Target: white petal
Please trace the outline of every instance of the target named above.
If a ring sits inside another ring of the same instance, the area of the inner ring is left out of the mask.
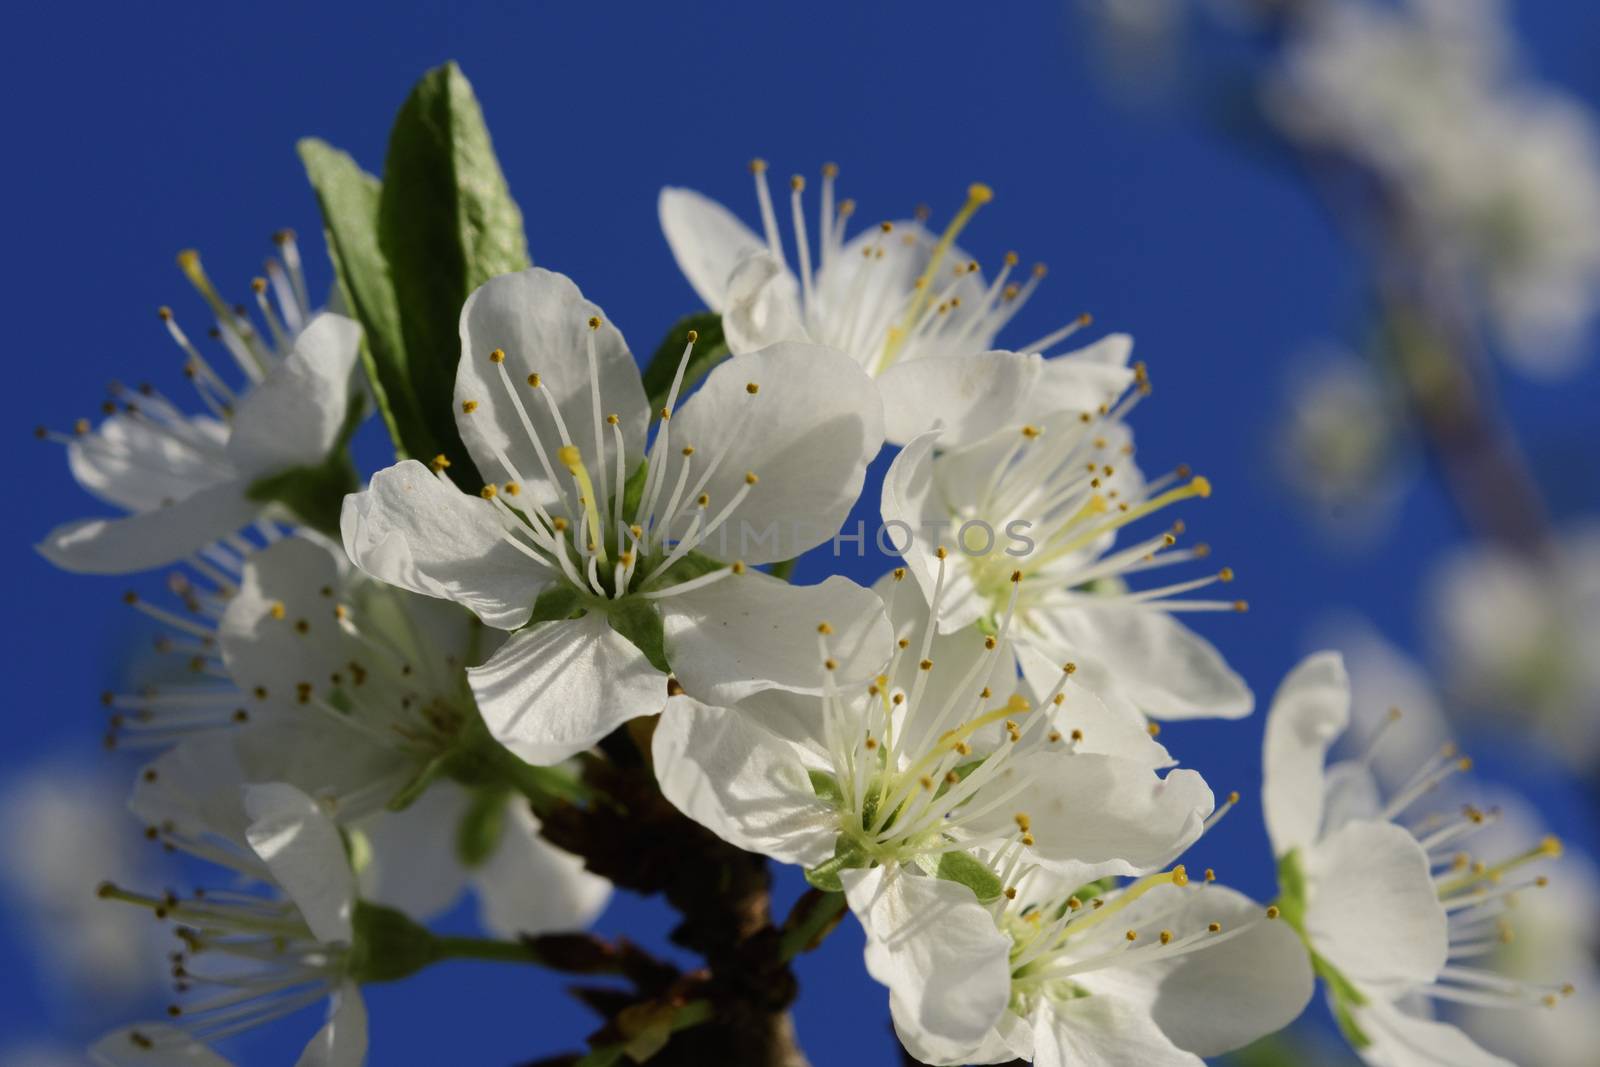
[[[880,507],[884,525],[884,539],[898,549],[927,602],[932,603],[938,584],[938,548],[954,548],[957,530],[952,521],[952,511],[937,482],[934,453],[942,432],[936,429],[916,436],[898,453],[885,476],[881,490]],[[946,551],[944,588],[940,594],[940,631],[951,632],[968,627],[990,610],[990,603],[976,592],[971,579],[968,556],[959,551]]]
[[[735,266],[748,254],[766,248],[765,243],[725,207],[693,190],[676,187],[664,187],[659,195],[658,212],[663,232],[680,269],[707,307],[714,311],[723,311],[728,279]]]
[[[383,786],[387,780],[397,791],[416,770],[412,757],[373,740],[336,717],[305,713],[269,716],[243,727],[216,730],[189,737],[151,762],[137,780],[128,806],[146,826],[172,825],[179,833],[198,836],[213,835],[246,848],[246,832],[252,820],[245,810],[240,785],[285,782],[339,811],[342,818],[360,818],[388,799]],[[367,798],[347,803],[345,797]]]
[[[1361,1053],[1363,1060],[1374,1067],[1517,1067],[1512,1062],[1486,1051],[1455,1026],[1407,1014],[1396,1006],[1382,1001],[1375,1001],[1354,1012],[1354,1020],[1371,1042]]]
[[[1395,989],[1433,981],[1445,964],[1448,947],[1447,921],[1431,876],[1428,857],[1416,840],[1402,828],[1385,822],[1353,822],[1301,853],[1307,887],[1306,932],[1315,951],[1359,986]]]
[[[343,553],[336,557],[325,545],[302,537],[288,537],[248,557],[237,592],[229,600],[217,628],[217,641],[230,675],[243,691],[264,686],[278,705],[288,707],[296,702],[295,682],[313,682],[320,690],[333,673],[341,671],[359,651],[340,627],[333,612],[338,597],[325,595],[323,589],[342,590]]]
[[[1360,820],[1380,820],[1383,806],[1380,790],[1370,767],[1361,760],[1346,760],[1327,767],[1324,782],[1324,803],[1322,824],[1318,837],[1325,838],[1351,821]]]
[[[1071,607],[1033,613],[1054,654],[1077,662],[1089,688],[1119,688],[1146,714],[1158,719],[1241,718],[1253,710],[1253,696],[1242,678],[1229,668],[1215,647],[1164,612],[1135,606],[1096,602],[1086,596]]]
[[[89,1059],[99,1067],[232,1067],[229,1062],[181,1030],[162,1023],[152,1023],[124,1027],[104,1036],[88,1050]]]
[[[480,921],[492,935],[511,940],[519,935],[584,929],[601,913],[611,896],[611,883],[585,870],[581,859],[557,848],[539,836],[539,823],[524,799],[508,798],[503,834],[495,851],[482,867],[473,872],[472,879],[480,898]]]
[[[851,508],[863,485],[867,464],[875,457],[883,441],[882,408],[873,384],[850,358],[832,349],[788,342],[722,362],[672,419],[670,452],[664,467],[664,485],[675,485],[681,464],[691,465],[691,486],[728,445],[728,454],[705,484],[710,514],[717,515],[746,484],[747,471],[760,479],[701,550],[719,558],[763,563],[792,558],[832,537]],[[688,526],[686,518],[669,523],[671,535],[680,536]],[[681,446],[694,446],[693,456],[682,456]]]
[[[245,498],[245,484],[232,481],[202,489],[172,503],[121,518],[81,520],[56,527],[35,547],[45,558],[62,569],[76,573],[123,574],[165,566],[177,562],[210,543],[237,531],[255,518],[263,506]]]
[[[1105,367],[1126,367],[1132,354],[1134,342],[1130,335],[1123,333],[1111,333],[1087,345],[1052,359],[1052,363],[1093,363]]]
[[[339,831],[314,800],[293,786],[277,783],[244,786],[244,806],[252,822],[245,834],[251,847],[271,871],[274,879],[288,894],[319,941],[350,943],[356,885]]]
[[[432,783],[419,798],[402,811],[382,811],[362,821],[357,827],[371,849],[367,861],[358,873],[361,899],[396,909],[424,923],[447,910],[467,887],[468,874],[457,856],[457,834],[471,798],[465,789],[448,779]]]
[[[998,793],[1025,779],[1032,784],[1011,805],[971,822],[973,831],[1002,830],[1017,810],[1025,810],[1032,820],[1033,855],[1052,869],[1075,874],[1081,884],[1108,875],[1136,874],[1163,865],[1198,838],[1215,801],[1199,773],[1187,769],[1173,770],[1163,780],[1144,762],[1109,756],[1048,751],[1009,762],[986,789]]]
[[[347,413],[351,379],[359,351],[361,328],[354,320],[330,313],[321,313],[296,338],[290,352],[240,403],[234,415],[226,452],[229,458],[248,479],[294,467],[320,464],[333,449]]]
[[[838,834],[838,814],[815,793],[807,771],[827,766],[804,747],[763,728],[760,716],[745,710],[709,707],[682,695],[671,699],[653,735],[653,758],[662,793],[682,812],[736,847],[809,868],[833,857]]]
[[[1125,346],[1116,345],[1115,340],[1126,335],[1112,335],[1088,349],[1043,361],[1022,408],[1013,414],[1011,423],[1035,422],[1069,413],[1074,414],[1093,413],[1114,402],[1133,383],[1134,375],[1126,366],[1101,357],[1115,354],[1120,346],[1131,351],[1131,338]]]
[[[665,679],[628,640],[612,629],[603,614],[591,613],[578,619],[543,623],[516,634],[483,665],[466,671],[481,713],[492,734],[528,762],[543,765],[556,763],[588,748],[629,719],[659,713],[666,700]]]
[[[362,1067],[368,1049],[368,1017],[359,987],[355,983],[346,981],[331,1000],[329,1019],[305,1048],[295,1067]]]
[[[551,572],[504,540],[502,521],[490,502],[465,494],[442,481],[416,460],[407,460],[374,474],[368,490],[345,497],[341,521],[345,551],[356,565],[377,579],[427,596],[452,600],[472,610],[486,624],[509,630],[522,626],[529,618],[535,599],[551,578]]]
[[[1313,843],[1322,823],[1324,763],[1328,749],[1348,725],[1350,709],[1348,677],[1338,653],[1323,652],[1305,659],[1286,677],[1275,696],[1266,722],[1263,757],[1263,809],[1275,856],[1282,856],[1292,849]]]
[[[596,485],[614,470],[615,445],[612,427],[596,424],[588,348],[591,338],[595,347],[601,417],[617,414],[630,469],[640,461],[650,412],[639,373],[622,335],[598,306],[586,300],[571,279],[554,272],[535,268],[492,278],[467,298],[460,319],[462,354],[457,373],[454,396],[457,426],[481,476],[495,483],[516,479],[497,459],[493,446],[498,446],[516,467],[522,482],[544,503],[554,498],[554,490],[490,353],[498,348],[505,353],[504,370],[539,438],[557,479],[570,486],[569,476],[556,457],[563,444],[546,400],[527,384],[530,374],[539,374],[542,390],[555,400],[572,443],[578,447]],[[596,429],[604,459],[597,463]],[[476,403],[471,414],[462,409],[466,403]],[[591,319],[600,319],[598,330],[589,326]]]
[[[1163,886],[1153,890],[1125,910],[1116,921],[1140,932],[1141,940],[1167,928],[1183,936],[1217,921],[1225,932],[1249,926],[1247,931],[1177,957],[1123,967],[1111,966],[1079,976],[1081,985],[1095,995],[1108,994],[1144,1007],[1169,1040],[1186,1051],[1209,1058],[1230,1051],[1283,1028],[1299,1016],[1311,999],[1315,984],[1308,956],[1296,932],[1286,922],[1263,920],[1265,907],[1224,886],[1193,883],[1186,888]]]
[[[887,663],[893,651],[894,635],[876,594],[836,574],[816,586],[792,586],[757,572],[746,572],[661,601],[667,656],[675,675],[689,694],[708,703],[728,705],[765,689],[775,688],[806,693],[821,693],[827,683],[817,626],[826,621],[834,631],[826,640],[836,662],[835,683],[843,688],[870,679]]]
[[[929,1034],[932,1039],[977,1048],[1000,1021],[1010,999],[1010,938],[998,929],[990,912],[981,905],[968,887],[952,881],[911,874],[905,867],[876,868],[846,871],[841,875],[848,901],[867,933],[866,963],[869,974],[889,988],[900,1011],[895,1020],[898,1030]]]
[[[1168,752],[1150,733],[1147,721],[1129,699],[1113,687],[1094,692],[1080,684],[1070,684],[1062,691],[1067,699],[1054,714],[1056,727],[1066,734],[1078,729],[1083,738],[1074,745],[1077,752],[1117,756],[1154,769],[1170,766],[1174,762]],[[1061,677],[1065,664],[1056,662],[1031,646],[1023,644],[1016,647],[1015,655],[1035,702],[1050,693]]]
[[[1034,1067],[1124,1067],[1133,1063],[1141,1067],[1203,1067],[1202,1059],[1173,1045],[1143,1007],[1115,996],[1094,995],[1066,1000],[1043,1000],[1036,1010],[1034,1033]]]
[[[904,444],[929,429],[942,428],[941,447],[957,447],[975,442],[1004,428],[1024,424],[1037,405],[1039,411],[1051,410],[1033,403],[1045,362],[1039,356],[1003,351],[921,358],[894,363],[877,377],[884,400],[886,436],[890,444]]]
[[[235,472],[221,459],[228,432],[226,425],[207,416],[188,417],[176,430],[156,426],[151,420],[119,413],[106,418],[90,435],[74,437],[67,445],[69,467],[78,484],[101,499],[128,511],[147,511],[221,481],[231,480]]]
[[[809,342],[813,340],[807,327],[800,299],[799,286],[794,276],[766,251],[757,251],[740,260],[727,280],[722,324],[725,340],[732,355],[743,355],[780,342]]]

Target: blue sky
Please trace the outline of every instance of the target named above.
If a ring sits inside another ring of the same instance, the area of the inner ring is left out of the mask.
[[[1359,270],[1310,197],[1273,163],[1214,136],[1186,114],[1126,106],[1103,91],[1083,25],[1053,4],[862,3],[645,5],[504,2],[475,4],[36,5],[10,16],[4,79],[12,150],[0,178],[9,212],[7,277],[14,501],[6,518],[8,721],[0,778],[50,754],[99,759],[97,694],[115,679],[133,620],[118,600],[128,582],[55,574],[28,546],[54,524],[97,509],[70,481],[59,449],[30,439],[35,423],[61,427],[96,411],[106,380],[147,380],[177,389],[180,361],[153,312],[167,303],[198,323],[203,312],[172,263],[180,247],[200,247],[213,277],[241,296],[280,226],[300,232],[315,291],[328,283],[314,202],[293,149],[299,135],[318,134],[377,170],[392,114],[421,70],[454,57],[476,85],[538,264],[570,274],[646,356],[670,322],[697,306],[655,226],[655,195],[661,184],[690,184],[754,216],[747,160],[764,155],[780,177],[835,161],[864,221],[903,216],[921,201],[945,218],[974,179],[997,190],[963,240],[985,262],[1012,248],[1051,265],[1046,285],[1009,336],[1023,342],[1088,309],[1102,327],[1132,332],[1157,386],[1133,419],[1143,461],[1156,470],[1186,461],[1211,476],[1217,493],[1182,516],[1236,571],[1252,612],[1201,622],[1263,701],[1303,650],[1309,622],[1331,607],[1356,608],[1404,647],[1418,646],[1417,581],[1441,551],[1466,536],[1448,500],[1430,476],[1406,499],[1394,535],[1365,553],[1332,553],[1274,480],[1271,428],[1283,402],[1286,359],[1309,342],[1350,329],[1362,309]],[[591,1020],[533,970],[460,963],[371,994],[376,1064],[515,1063],[577,1045]],[[800,1033],[818,1063],[893,1063],[885,997],[860,968],[859,939],[848,925],[801,967]],[[1247,798],[1196,857],[1259,896],[1272,892],[1256,789],[1260,717],[1169,731],[1174,750],[1222,790],[1238,786]],[[1600,372],[1558,389],[1505,381],[1506,402],[1560,511],[1592,514],[1600,498],[1594,464],[1579,447],[1592,438]],[[1591,101],[1600,100],[1600,73],[1591,62],[1600,12],[1577,4],[1534,4],[1522,17],[1542,73]],[[0,1034],[78,1037],[67,1012],[28,975],[21,917],[0,915]],[[654,902],[619,900],[601,927],[658,942],[670,919]],[[245,1066],[282,1063],[315,1022],[307,1018],[236,1046]],[[1577,803],[1530,754],[1513,750],[1489,761],[1558,806]],[[884,563],[850,563],[847,574],[869,581]]]

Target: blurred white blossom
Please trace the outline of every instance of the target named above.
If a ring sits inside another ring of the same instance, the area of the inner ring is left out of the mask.
[[[1594,652],[1600,645],[1600,525],[1583,524],[1559,533],[1546,556],[1532,557],[1485,545],[1470,546],[1445,559],[1433,577],[1429,599],[1433,625],[1445,671],[1447,692],[1465,710],[1497,718],[1503,727],[1530,726],[1543,733],[1563,757],[1580,764],[1594,757],[1600,743],[1600,659]]]
[[[1465,288],[1463,298],[1481,310],[1519,370],[1549,378],[1575,370],[1600,289],[1600,146],[1591,117],[1573,98],[1528,77],[1501,6],[1496,0],[1414,0],[1389,4],[1364,2],[1317,4],[1297,23],[1282,69],[1268,87],[1268,111],[1291,136],[1373,167],[1391,186],[1395,202],[1383,205],[1396,229],[1386,235]]]
[[[148,973],[160,951],[147,923],[96,898],[95,889],[102,879],[149,876],[149,857],[135,824],[121,813],[123,787],[78,762],[53,761],[33,765],[4,784],[0,798],[8,817],[0,831],[0,888],[12,901],[10,909],[18,929],[34,939],[39,976],[77,1004],[90,1003],[113,1008],[132,999],[148,987]]]

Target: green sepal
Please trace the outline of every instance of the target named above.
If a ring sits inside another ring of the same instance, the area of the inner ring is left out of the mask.
[[[1280,894],[1275,904],[1279,911],[1279,917],[1294,929],[1307,949],[1313,970],[1328,988],[1336,1021],[1347,1040],[1358,1050],[1367,1047],[1371,1041],[1354,1019],[1353,1011],[1367,1005],[1369,999],[1332,964],[1315,951],[1305,927],[1308,888],[1298,849],[1292,849],[1279,860],[1278,871]]]
[[[461,352],[459,321],[465,298],[490,278],[530,267],[521,212],[512,199],[470,83],[453,62],[424,73],[401,108],[389,137],[377,217],[378,244],[389,266],[406,354],[406,371],[422,424],[453,465],[448,472],[458,484],[475,491],[479,483],[457,430],[453,400],[454,383]]]
[[[948,851],[941,855],[934,873],[938,878],[959,883],[971,889],[980,903],[988,903],[998,898],[1004,890],[1000,878],[984,863],[961,851]]]
[[[867,867],[871,861],[867,853],[854,838],[841,836],[837,842],[834,856],[815,867],[805,870],[804,875],[810,885],[827,892],[843,892],[843,886],[839,876],[843,870]]]
[[[387,810],[398,812],[409,808],[427,789],[440,776],[448,773],[450,763],[454,755],[450,750],[437,754],[420,767],[410,780],[397,791],[386,804]],[[338,694],[342,695],[343,691],[339,689]]]
[[[664,629],[660,614],[651,602],[634,597],[625,597],[619,601],[613,601],[607,612],[607,617],[611,627],[641,651],[653,667],[664,673],[670,672],[664,644]]]
[[[574,618],[582,614],[580,594],[572,586],[563,583],[553,585],[541,592],[535,601],[528,625]]]
[[[321,210],[326,242],[344,309],[362,325],[361,356],[367,379],[399,458],[433,456],[438,450],[421,422],[406,374],[406,356],[397,303],[387,261],[378,244],[378,216],[381,182],[361,169],[348,154],[312,137],[300,140],[297,148]]]
[[[837,807],[844,805],[844,799],[841,787],[835,778],[825,772],[811,769],[808,773],[813,790],[818,797]]]
[[[504,831],[507,793],[497,788],[486,788],[476,793],[458,825],[456,835],[456,853],[465,868],[471,869],[481,866],[490,859],[498,848]]]
[[[439,941],[431,932],[398,910],[364,901],[356,901],[353,914],[353,938],[347,964],[349,977],[360,984],[401,980],[414,974],[441,958]]]
[[[699,334],[685,371],[681,389],[686,391],[718,362],[729,354],[719,313],[707,311],[688,315],[674,324],[657,348],[641,377],[650,402],[653,417],[658,417],[666,402],[687,342],[688,331],[694,330]]]

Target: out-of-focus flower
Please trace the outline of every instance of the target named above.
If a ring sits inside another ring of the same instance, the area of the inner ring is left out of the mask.
[[[1155,718],[1240,717],[1252,710],[1252,693],[1211,644],[1175,620],[1180,611],[1244,611],[1243,600],[1194,598],[1181,595],[1234,577],[1230,568],[1175,583],[1129,588],[1126,578],[1208,555],[1205,545],[1175,550],[1181,523],[1119,545],[1121,529],[1183,500],[1210,495],[1210,482],[1182,468],[1147,481],[1133,462],[1130,433],[1118,418],[1140,393],[1136,393],[1100,418],[1061,415],[1000,433],[968,447],[934,451],[943,442],[936,430],[919,436],[897,456],[884,481],[881,506],[886,529],[907,542],[901,553],[926,598],[940,600],[939,627],[947,632],[979,623],[991,629],[1015,599],[1014,645],[1022,669],[1045,687],[1062,662],[1074,661],[1082,671],[1081,683],[1103,696],[1114,693]]]
[[[1549,378],[1574,371],[1584,351],[1580,342],[1595,313],[1600,284],[1600,147],[1591,118],[1575,101],[1524,76],[1499,0],[1410,0],[1397,4],[1362,1],[1313,5],[1294,25],[1291,47],[1268,96],[1269,111],[1293,137],[1364,162],[1388,179],[1404,219],[1390,239],[1418,245],[1423,260],[1469,288],[1469,305],[1481,308],[1519,369]]]
[[[937,424],[944,427],[947,443],[970,441],[1006,425],[1032,421],[1054,410],[1091,411],[1121,392],[1131,378],[1126,363],[1132,342],[1124,335],[1111,335],[1084,349],[1049,360],[1043,359],[1090,322],[1086,315],[1012,351],[994,351],[996,338],[1036,289],[1046,270],[1040,264],[1024,284],[1010,282],[1018,258],[1009,253],[994,280],[985,284],[978,263],[954,243],[972,215],[994,195],[987,185],[975,184],[949,226],[936,237],[919,219],[885,222],[846,241],[844,231],[855,202],[834,202],[835,166],[824,167],[815,270],[802,202],[805,179],[796,175],[790,182],[796,265],[790,266],[768,188],[764,161],[752,163],[764,236],[755,234],[723,206],[691,190],[668,187],[660,193],[661,225],[681,270],[710,309],[720,312],[729,345],[736,355],[784,341],[815,342],[848,354],[880,384],[888,441],[899,445]]]
[[[1500,1008],[1556,1006],[1575,989],[1512,978],[1483,963],[1504,937],[1510,900],[1545,884],[1545,877],[1527,875],[1529,868],[1561,854],[1560,844],[1551,837],[1479,858],[1477,834],[1495,823],[1494,812],[1474,805],[1423,815],[1417,809],[1439,786],[1471,765],[1449,745],[1426,760],[1398,790],[1386,797],[1370,770],[1368,756],[1387,734],[1377,734],[1366,753],[1325,767],[1327,753],[1350,724],[1350,685],[1340,656],[1322,652],[1304,661],[1283,681],[1269,714],[1263,753],[1263,807],[1279,870],[1282,914],[1300,932],[1325,983],[1335,1016],[1352,1047],[1373,1067],[1505,1067],[1506,1062],[1478,1047],[1464,1031],[1435,1017],[1439,1009],[1467,1005]],[[1390,715],[1391,728],[1404,721]]]
[[[1486,954],[1497,972],[1517,981],[1535,982],[1556,973],[1571,981],[1574,991],[1567,1002],[1533,1026],[1507,1025],[1504,1011],[1491,1006],[1464,1005],[1452,1016],[1481,1046],[1520,1064],[1537,1064],[1541,1067],[1590,1067],[1600,1044],[1600,965],[1595,960],[1594,947],[1600,939],[1600,873],[1591,857],[1569,849],[1563,856],[1560,874],[1537,892],[1521,893],[1508,899],[1502,934]],[[1502,790],[1481,797],[1495,821],[1481,836],[1482,847],[1510,851],[1520,842],[1537,839],[1547,833],[1538,814],[1519,795]]]
[[[1485,545],[1460,550],[1441,564],[1430,586],[1431,619],[1445,666],[1447,692],[1457,705],[1503,727],[1531,726],[1547,738],[1562,757],[1583,766],[1600,750],[1600,640],[1600,526],[1590,523],[1561,532],[1544,556],[1525,556]]]
[[[274,267],[271,282],[257,279],[257,298],[269,332],[259,334],[242,308],[230,307],[218,294],[192,251],[180,255],[180,265],[210,305],[217,322],[217,336],[235,362],[244,386],[235,389],[190,341],[166,307],[160,314],[185,357],[185,372],[208,412],[193,416],[151,387],[113,387],[105,421],[96,430],[81,419],[72,434],[40,433],[65,443],[73,476],[91,494],[128,514],[122,518],[81,520],[55,528],[37,547],[48,560],[67,570],[92,573],[131,573],[177,562],[259,519],[288,513],[254,490],[264,479],[300,469],[322,469],[342,442],[352,408],[352,380],[362,331],[354,320],[329,312],[311,313],[292,240],[279,243],[289,268]],[[276,311],[265,295],[270,287],[280,301]]]
[[[207,1044],[266,1024],[327,999],[330,1003],[328,1020],[309,1043],[300,1063],[339,1067],[360,1067],[367,1050],[367,1016],[359,986],[370,963],[371,946],[358,941],[356,880],[340,832],[313,798],[282,782],[243,786],[239,803],[248,821],[239,840],[219,832],[202,853],[215,860],[227,857],[238,872],[273,891],[252,894],[230,890],[147,897],[109,882],[101,887],[101,896],[139,905],[176,924],[184,949],[171,963],[176,987],[195,996],[168,1010],[172,1023],[129,1026],[107,1035],[91,1049],[91,1058],[107,1067],[226,1067]]]
[[[152,876],[148,855],[135,825],[121,814],[123,787],[82,765],[53,761],[30,769],[6,782],[0,796],[7,817],[0,831],[0,889],[5,891],[19,931],[37,939],[38,973],[77,1003],[98,1003],[114,1006],[139,994],[160,952],[145,923],[98,900],[93,889],[104,877],[135,878]]]
[[[409,459],[375,474],[368,490],[345,498],[344,545],[354,563],[383,582],[466,606],[488,625],[515,632],[486,662],[467,673],[480,710],[495,736],[530,762],[555,763],[589,747],[627,719],[658,712],[667,700],[667,665],[690,694],[712,701],[733,700],[765,687],[819,692],[825,682],[820,662],[810,654],[812,620],[825,616],[850,633],[875,635],[852,678],[866,679],[888,655],[889,634],[874,596],[840,576],[813,587],[793,587],[744,566],[787,559],[831,537],[853,503],[882,441],[881,406],[869,381],[847,356],[815,345],[781,344],[719,364],[679,411],[675,409],[688,349],[655,437],[647,451],[648,405],[637,369],[618,330],[562,275],[536,269],[493,279],[469,296],[461,314],[463,349],[456,386],[458,426],[480,472],[490,480],[480,497],[463,494],[439,471]],[[719,550],[725,534],[736,562],[713,561],[695,549]]]
[[[1295,361],[1285,413],[1277,428],[1275,454],[1283,479],[1340,541],[1365,542],[1383,530],[1399,502],[1413,466],[1406,429],[1395,403],[1367,362],[1348,355],[1330,353]]]

